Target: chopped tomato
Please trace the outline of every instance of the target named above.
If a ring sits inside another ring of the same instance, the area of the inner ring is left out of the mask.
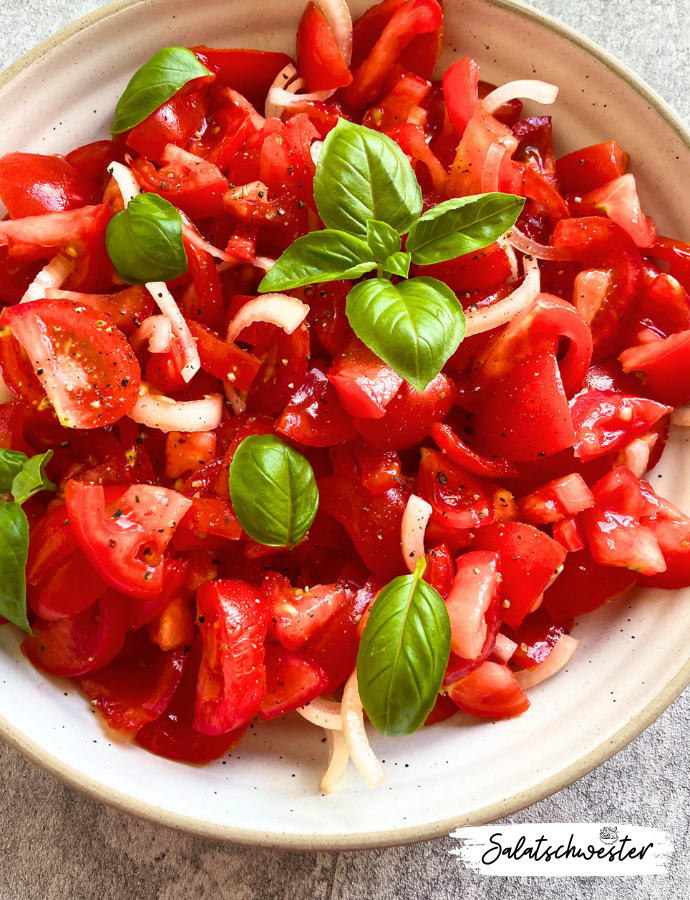
[[[352,76],[338,47],[330,27],[324,15],[314,2],[308,2],[299,25],[297,36],[297,69],[305,80],[307,92],[331,90],[349,85],[352,81]]]
[[[302,444],[314,447],[325,447],[345,442],[356,437],[356,432],[352,425],[351,419],[343,409],[336,389],[325,374],[319,368],[315,367],[308,372],[302,385],[289,399],[275,425],[277,431]]]
[[[81,173],[63,157],[14,152],[0,157],[0,198],[7,208],[10,218],[15,219],[78,208],[99,203],[103,197],[100,185],[86,175]]]
[[[222,198],[228,188],[228,183],[216,165],[171,143],[166,146],[160,155],[163,167],[157,171],[149,161],[142,157],[131,161],[131,166],[139,183],[145,191],[155,193],[172,203],[192,218],[207,218],[219,215],[223,212]]]
[[[28,585],[27,598],[31,607],[38,616],[47,620],[53,620],[73,616],[88,608],[104,594],[108,586],[107,582],[94,570],[81,550],[77,549],[55,563],[35,585]]]
[[[573,625],[573,618],[558,622],[554,621],[542,604],[535,612],[529,614],[518,629],[514,630],[504,625],[502,630],[505,635],[517,645],[511,657],[511,661],[524,669],[533,670],[549,656],[562,634],[569,633]]]
[[[575,435],[574,449],[576,456],[586,462],[608,454],[625,446],[637,437],[649,431],[671,409],[654,401],[628,395],[612,390],[589,390],[578,395],[571,400],[570,409]]]
[[[94,181],[100,187],[109,179],[108,166],[114,161],[126,165],[126,156],[127,150],[124,135],[119,135],[112,140],[99,140],[79,147],[67,154],[65,158],[68,163],[80,173]]]
[[[300,649],[333,615],[345,601],[347,596],[345,589],[340,584],[317,585],[306,591],[291,588],[289,580],[275,573],[268,573],[262,584],[262,591],[269,605],[270,632],[286,649],[292,651]]]
[[[289,335],[275,325],[259,323],[256,327],[257,338],[252,347],[252,354],[261,360],[261,366],[251,385],[247,399],[247,408],[250,412],[274,415],[282,410],[293,393],[303,384],[307,373],[307,360],[309,353],[309,331],[304,323]]]
[[[478,101],[479,67],[476,62],[467,56],[455,63],[446,70],[443,77],[443,90],[448,117],[458,138],[462,137],[469,122],[474,115],[475,108]]]
[[[200,45],[191,49],[202,63],[216,76],[212,94],[219,88],[228,87],[242,95],[250,104],[258,109],[263,109],[269,88],[281,70],[294,61],[291,57],[283,53],[235,48],[229,49],[216,49]]]
[[[359,437],[355,442],[349,445],[360,467],[362,484],[369,491],[373,494],[381,494],[395,487],[402,479],[399,455],[394,451],[382,451],[372,446]]]
[[[187,324],[197,346],[202,369],[222,380],[230,382],[235,389],[241,391],[247,391],[251,385],[261,365],[260,360],[240,348],[234,343],[229,343],[220,339],[211,329],[189,318]]]
[[[555,621],[581,616],[598,608],[619,595],[637,582],[639,576],[628,568],[617,568],[596,562],[588,548],[584,548],[578,551],[568,553],[563,564],[563,570],[554,583],[544,594],[543,607]]]
[[[419,494],[432,506],[432,519],[449,528],[459,530],[468,530],[483,524],[487,524],[493,520],[493,508],[489,486],[453,463],[448,457],[437,451],[422,447],[418,483]]]
[[[595,190],[625,174],[629,157],[613,140],[605,143],[593,145],[571,153],[559,159],[556,164],[558,176],[562,191],[566,193],[580,194]]]
[[[234,102],[226,102],[213,111],[209,117],[207,127],[204,134],[190,142],[189,151],[197,156],[202,158],[222,171],[226,169],[252,131],[251,116],[246,110],[239,107]]]
[[[451,551],[447,544],[442,544],[430,550],[426,555],[427,563],[423,578],[436,589],[445,601],[448,597],[451,590],[455,573],[455,565]]]
[[[497,459],[486,459],[475,452],[460,439],[447,424],[435,423],[432,428],[430,434],[442,453],[446,454],[449,460],[466,471],[480,476],[497,477],[517,475],[517,471],[513,465],[505,461]]]
[[[457,571],[446,604],[450,618],[451,634],[451,652],[461,658],[472,660],[479,656],[484,646],[488,630],[487,620],[490,606],[494,605],[494,617],[498,607],[500,592],[499,557],[495,552],[475,551],[463,555],[456,561]]]
[[[497,719],[511,718],[522,714],[529,708],[530,703],[512,671],[507,666],[490,661],[486,661],[469,675],[448,688],[448,694],[461,710],[475,716]]]
[[[574,473],[554,480],[519,500],[518,504],[522,518],[531,524],[538,525],[557,522],[568,516],[579,513],[593,505],[594,501],[592,493],[581,475]]]
[[[669,406],[678,406],[686,402],[690,396],[690,330],[671,335],[665,339],[654,341],[624,350],[619,358],[625,372],[639,373],[643,380],[644,393]]]
[[[287,652],[283,649],[274,645],[268,645],[266,652],[266,691],[259,713],[260,719],[272,719],[306,705],[320,695],[328,684],[328,676],[322,668],[303,655]]]
[[[626,174],[607,183],[601,187],[580,196],[569,196],[568,201],[572,215],[577,216],[597,215],[600,211],[622,227],[629,235],[637,246],[643,248],[653,247],[656,242],[656,230],[653,220],[643,213],[636,186],[635,177],[631,174]]]
[[[170,479],[175,480],[185,474],[202,468],[216,456],[216,435],[212,432],[197,432],[193,433],[179,432],[168,432],[166,440],[166,473]]]
[[[387,406],[395,395],[404,380],[381,360],[356,337],[349,343],[344,351],[334,361],[329,372],[329,379],[335,387],[344,410],[354,417],[369,419],[380,419],[385,415]]]

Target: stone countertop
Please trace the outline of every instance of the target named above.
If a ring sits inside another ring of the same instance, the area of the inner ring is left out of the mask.
[[[0,741],[0,900],[263,900],[520,900],[576,898],[583,900],[672,900],[690,897],[690,741],[686,738],[690,716],[690,692],[686,691],[653,725],[614,758],[584,778],[550,798],[508,818],[507,822],[614,821],[668,829],[677,847],[667,878],[487,878],[467,872],[447,851],[456,843],[448,839],[391,849],[348,853],[287,853],[220,844],[171,831],[118,813],[50,778]],[[596,41],[634,69],[690,123],[690,3],[686,0],[535,0],[534,6],[553,15]],[[0,69],[69,22],[105,4],[99,0],[0,0]]]

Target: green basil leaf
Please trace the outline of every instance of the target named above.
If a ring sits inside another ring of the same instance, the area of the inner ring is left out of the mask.
[[[357,677],[360,696],[367,716],[381,734],[392,736],[400,736],[412,733],[422,725],[435,703],[442,684],[450,652],[450,621],[446,606],[440,594],[421,578],[427,561],[421,559],[412,575],[395,578],[376,597],[363,632],[357,658]]]
[[[382,263],[390,256],[399,251],[401,247],[401,240],[399,234],[388,224],[374,220],[367,221],[367,243],[371,249],[377,262]]]
[[[141,285],[151,282],[172,280],[187,272],[188,264],[182,237],[182,222],[179,210],[166,200],[153,193],[139,194],[131,200],[127,208],[114,217],[108,224],[106,232],[106,248],[117,274],[123,282],[133,285]]]
[[[209,71],[189,49],[181,47],[171,47],[159,50],[151,59],[134,74],[117,104],[115,117],[111,127],[112,134],[118,134],[129,130],[143,121],[191,80],[209,75]]]
[[[448,260],[483,248],[492,243],[514,225],[524,205],[524,197],[499,193],[479,195],[448,200],[427,211],[411,228],[406,243],[406,250],[412,254],[412,262],[419,265],[427,265]]]
[[[359,283],[349,293],[346,303],[346,314],[355,334],[378,356],[420,392],[440,372],[448,358],[454,353],[465,334],[465,318],[461,305],[453,292],[444,283],[432,278],[422,277],[408,280],[395,285],[386,279],[371,279]]]
[[[45,476],[45,467],[53,455],[53,451],[49,450],[45,453],[33,457],[26,462],[22,469],[13,480],[11,492],[15,502],[20,506],[34,495],[44,490],[56,491],[58,487]]]
[[[391,255],[384,261],[383,266],[385,271],[403,278],[408,278],[411,261],[411,254],[400,251]]]
[[[387,136],[340,118],[337,125],[326,138],[316,168],[314,183],[314,196],[320,216],[326,226],[366,239],[368,221],[374,219],[387,224],[400,234],[405,234],[422,212],[422,198],[420,186],[406,156],[395,142]]]
[[[28,460],[26,454],[16,451],[0,449],[0,494],[10,493],[15,476],[21,471]]]
[[[351,235],[337,230],[326,230],[311,233],[297,239],[280,257],[267,273],[257,289],[261,292],[282,291],[314,283],[345,279],[355,279],[377,267],[376,262],[369,245]]]
[[[253,435],[244,439],[237,449],[229,470],[230,496],[235,513],[242,527],[253,540],[268,546],[292,547],[299,543],[309,530],[318,509],[319,495],[313,470],[304,456],[288,444],[273,435]]]
[[[27,516],[18,504],[0,499],[0,615],[30,634],[32,633],[27,617],[26,602],[26,588],[25,571],[28,553],[29,531]]]

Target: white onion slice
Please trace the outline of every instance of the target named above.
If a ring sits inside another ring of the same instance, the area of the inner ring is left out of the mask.
[[[681,406],[671,411],[671,423],[678,426],[685,427],[690,427],[690,406]]]
[[[533,670],[524,670],[515,672],[515,676],[523,690],[527,690],[553,675],[566,665],[581,641],[573,638],[569,635],[562,634],[548,657]]]
[[[426,528],[432,512],[432,507],[428,502],[413,493],[409,498],[401,521],[401,547],[406,566],[410,572],[414,572],[417,561],[424,556],[424,537]]]
[[[346,0],[317,0],[317,4],[321,9],[333,34],[336,43],[347,66],[350,66],[352,55],[353,25],[351,15]]]
[[[522,284],[508,296],[489,307],[466,312],[466,337],[475,334],[479,334],[505,324],[535,300],[540,291],[540,273],[537,260],[526,256],[522,259],[525,272],[525,278]]]
[[[296,298],[281,293],[270,293],[255,298],[244,305],[229,325],[226,339],[229,343],[234,342],[238,334],[245,328],[255,322],[266,322],[279,326],[288,334],[292,334],[305,319],[309,311],[310,307]]]
[[[493,655],[500,659],[503,664],[507,664],[513,655],[518,645],[516,642],[499,632],[496,638],[496,642],[492,651]]]
[[[306,720],[327,730],[334,730],[338,731],[342,730],[342,707],[341,703],[327,700],[319,696],[306,705],[297,709],[298,714],[299,712]]]
[[[365,783],[368,787],[373,788],[385,781],[385,774],[369,743],[364,724],[363,715],[363,707],[358,689],[357,673],[355,669],[346,683],[342,701],[342,728],[347,747],[353,762],[362,776]]]
[[[127,207],[130,201],[136,196],[140,194],[142,190],[133,172],[129,168],[118,162],[113,161],[106,169],[111,174],[117,183],[120,190],[125,207]]]
[[[140,328],[136,333],[136,337],[142,341],[148,340],[148,348],[151,353],[167,353],[171,347],[173,335],[171,321],[167,316],[163,315],[151,316],[142,321]]]
[[[651,435],[647,435],[633,440],[614,456],[614,461],[616,466],[622,465],[627,467],[637,478],[642,478],[646,471],[649,463],[650,452],[656,441],[650,442],[645,439]],[[652,435],[652,437],[657,438],[657,434]]]
[[[200,369],[200,361],[197,347],[186,322],[175,300],[164,282],[150,282],[145,285],[164,315],[170,320],[173,334],[177,339],[181,350],[184,364],[181,374],[184,381],[188,383],[191,379]]]
[[[344,736],[341,731],[326,730],[326,734],[329,752],[329,765],[322,779],[320,787],[324,794],[328,794],[332,793],[342,779],[345,773],[349,759],[349,754]]]
[[[65,257],[59,254],[39,272],[27,289],[20,302],[25,303],[45,298],[47,289],[59,289],[75,268],[74,264]]]
[[[321,102],[327,100],[334,94],[336,90],[321,91],[303,94],[296,94],[296,91],[304,87],[304,79],[296,79],[297,71],[293,65],[289,64],[279,73],[269,89],[265,107],[265,117],[280,117],[285,108],[298,106],[306,102]]]
[[[223,388],[226,399],[230,405],[235,416],[241,416],[246,410],[246,402],[242,398],[239,393],[228,381],[223,381]]]
[[[14,400],[16,398],[14,396],[8,387],[1,373],[0,376],[0,405]]]
[[[252,265],[265,271],[268,271],[276,264],[277,260],[272,258],[264,257],[260,257],[256,256],[252,261]]]
[[[499,178],[500,168],[507,151],[505,147],[499,142],[495,142],[490,145],[486,155],[481,178],[481,193],[488,193],[497,192],[499,187]]]
[[[317,164],[322,150],[324,145],[324,141],[315,141],[311,144],[310,151],[311,157],[314,164]]]
[[[516,228],[514,226],[506,235],[507,241],[518,250],[539,259],[557,261],[565,261],[570,258],[561,251],[559,251],[547,245],[540,244],[525,235]]]
[[[183,234],[191,244],[208,253],[213,257],[225,261],[235,262],[238,265],[242,264],[244,260],[239,260],[224,251],[217,248],[205,240],[199,233],[196,228],[186,214],[180,210]]]
[[[558,86],[538,80],[525,79],[509,82],[497,88],[485,97],[482,102],[484,110],[489,114],[493,114],[506,103],[514,99],[526,99],[547,105],[554,103],[558,95]]]
[[[202,400],[188,401],[177,401],[161,395],[144,394],[137,402],[127,415],[136,422],[165,432],[178,431],[193,433],[213,430],[219,426],[223,413],[223,397],[219,394],[206,395]]]

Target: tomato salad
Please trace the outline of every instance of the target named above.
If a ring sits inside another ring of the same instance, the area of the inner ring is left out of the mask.
[[[111,136],[57,156],[13,151],[0,158],[0,196],[9,214],[0,224],[0,615],[26,631],[22,652],[42,672],[74,679],[112,729],[134,733],[137,745],[170,759],[202,765],[227,754],[254,721],[296,712],[326,730],[331,754],[321,790],[333,791],[351,758],[370,787],[385,777],[366,737],[364,714],[383,735],[405,735],[461,711],[496,721],[528,711],[528,690],[564,667],[580,642],[571,634],[575,620],[635,585],[671,589],[690,586],[690,518],[655,492],[643,476],[661,458],[671,422],[690,422],[690,245],[660,235],[643,211],[626,153],[612,140],[555,159],[550,116],[523,116],[522,100],[552,105],[558,88],[532,79],[495,86],[482,81],[478,62],[461,58],[435,81],[444,23],[437,0],[384,0],[353,23],[344,0],[309,1],[298,26],[296,57],[248,49],[165,47],[135,73],[116,107]]]

